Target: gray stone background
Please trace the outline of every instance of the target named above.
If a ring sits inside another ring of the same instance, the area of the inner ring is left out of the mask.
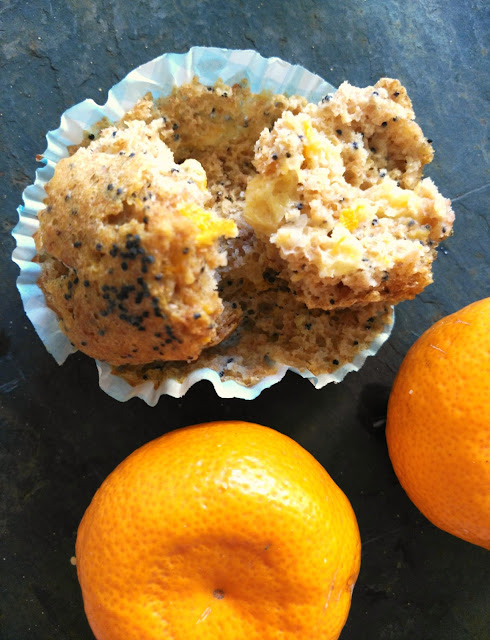
[[[86,621],[74,567],[70,564],[78,524],[96,489],[111,470],[135,448],[170,429],[206,420],[234,418],[263,423],[290,435],[315,455],[347,494],[357,514],[363,541],[362,567],[342,640],[487,640],[489,627],[489,554],[434,528],[411,504],[395,478],[386,451],[383,424],[389,390],[401,360],[412,342],[438,318],[490,293],[487,141],[489,8],[485,0],[350,0],[256,1],[62,0],[0,0],[0,65],[2,84],[0,100],[0,420],[1,456],[0,639],[89,640],[93,637]],[[453,202],[456,215],[455,232],[440,252],[434,268],[435,282],[416,300],[398,305],[395,330],[387,345],[358,372],[320,391],[293,374],[254,401],[220,400],[207,382],[194,387],[183,400],[163,398],[153,410],[137,399],[121,405],[99,390],[94,362],[77,353],[59,368],[43,346],[23,312],[15,284],[18,268],[9,260],[14,246],[11,232],[23,189],[34,180],[35,154],[44,152],[46,131],[57,128],[62,111],[87,97],[104,103],[108,89],[134,67],[166,51],[184,52],[194,45],[249,48],[302,65],[336,85],[346,79],[361,86],[374,83],[380,76],[398,77],[407,87],[424,134],[434,140],[435,160],[426,172]]]

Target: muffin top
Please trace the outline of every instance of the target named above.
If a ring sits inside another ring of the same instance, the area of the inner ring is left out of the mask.
[[[444,199],[430,179],[421,179],[423,166],[432,160],[432,148],[415,122],[411,104],[405,90],[398,81],[384,78],[372,87],[360,89],[344,83],[333,96],[328,96],[318,105],[309,104],[298,114],[285,112],[270,131],[264,129],[257,143],[254,164],[258,173],[248,184],[244,216],[258,235],[276,248],[282,261],[279,271],[309,308],[340,308],[380,301],[394,303],[413,297],[432,281],[431,270],[437,244],[451,233],[454,216],[448,200]]]
[[[60,317],[62,327],[73,344],[89,355],[116,365],[131,362],[136,364],[159,360],[195,360],[203,349],[223,337],[222,317],[227,328],[233,325],[217,292],[215,269],[226,263],[226,257],[219,247],[219,237],[236,235],[235,222],[220,218],[206,206],[210,196],[206,186],[206,175],[200,163],[191,159],[177,165],[170,150],[160,138],[161,120],[150,123],[134,120],[121,127],[106,127],[99,138],[58,163],[54,176],[47,186],[46,208],[40,214],[40,228],[36,236],[36,245],[43,266],[41,284],[49,304]]]

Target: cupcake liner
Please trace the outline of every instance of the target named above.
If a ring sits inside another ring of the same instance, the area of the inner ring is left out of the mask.
[[[170,94],[173,87],[190,82],[196,75],[202,84],[214,85],[219,78],[228,86],[246,79],[253,94],[267,89],[276,94],[301,95],[311,102],[317,102],[326,94],[336,90],[332,85],[298,65],[292,65],[277,58],[264,58],[253,50],[231,50],[216,48],[194,47],[184,54],[164,54],[132,71],[109,91],[106,103],[100,106],[89,98],[62,113],[59,129],[47,132],[47,147],[41,158],[42,168],[37,169],[35,183],[23,191],[23,205],[18,207],[19,221],[12,233],[17,245],[11,258],[20,268],[17,285],[25,311],[49,353],[61,364],[75,350],[60,329],[56,314],[47,307],[44,296],[37,283],[41,267],[34,261],[36,250],[33,236],[39,225],[37,215],[44,207],[45,185],[52,178],[56,164],[60,159],[69,155],[68,146],[81,143],[83,132],[104,118],[117,122],[142,97],[150,91],[155,98]],[[161,395],[182,397],[193,384],[202,380],[210,381],[219,397],[226,398],[254,399],[265,389],[277,383],[291,370],[308,379],[318,389],[331,382],[340,382],[348,372],[358,370],[369,355],[375,354],[390,334],[393,324],[393,319],[363,352],[331,374],[314,375],[307,371],[299,371],[286,365],[279,365],[275,374],[265,377],[257,384],[247,387],[230,380],[222,380],[216,371],[206,368],[195,370],[182,382],[172,379],[166,380],[156,390],[150,380],[134,387],[111,373],[111,365],[97,361],[100,387],[116,400],[125,401],[138,396],[151,406],[156,405]]]

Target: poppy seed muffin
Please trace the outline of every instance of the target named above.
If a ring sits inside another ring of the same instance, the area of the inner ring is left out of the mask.
[[[146,94],[115,124],[103,120],[92,127],[67,159],[61,160],[47,189],[47,207],[41,214],[37,243],[42,269],[40,284],[66,335],[81,351],[112,364],[112,372],[135,386],[149,379],[157,387],[167,380],[181,380],[205,367],[215,371],[223,381],[232,380],[248,387],[287,366],[307,376],[327,377],[357,361],[385,333],[393,318],[390,303],[412,297],[430,282],[435,244],[451,232],[453,215],[449,205],[430,180],[421,180],[423,166],[432,159],[432,149],[415,122],[409,99],[398,81],[385,79],[364,90],[345,84],[317,106],[297,96],[252,93],[246,83],[203,85],[195,79],[158,99]]]
[[[259,237],[273,246],[282,260],[279,271],[309,308],[333,309],[382,301],[391,304],[412,298],[432,282],[431,268],[437,244],[451,233],[454,217],[449,201],[442,196],[430,179],[421,179],[423,166],[432,160],[432,148],[415,122],[411,102],[399,81],[385,78],[372,87],[362,89],[343,83],[335,94],[328,96],[318,105],[309,104],[298,114],[284,113],[271,130],[265,129],[257,142],[254,165],[258,173],[247,186],[244,216]]]
[[[146,122],[134,120],[121,128],[109,127],[103,130],[99,138],[58,163],[54,176],[47,186],[46,208],[39,215],[40,227],[35,239],[42,268],[40,283],[48,304],[58,315],[62,329],[74,345],[92,357],[117,365],[129,362],[138,364],[156,360],[195,360],[203,349],[223,339],[237,325],[218,296],[215,270],[226,263],[226,257],[219,247],[219,237],[236,235],[236,226],[232,221],[221,219],[205,205],[210,198],[206,186],[206,174],[198,161],[190,160],[176,166],[171,150],[160,140],[161,121]]]

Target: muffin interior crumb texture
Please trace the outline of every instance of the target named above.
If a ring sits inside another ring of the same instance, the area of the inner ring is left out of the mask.
[[[168,379],[184,380],[193,370],[209,366],[223,379],[250,386],[284,365],[316,375],[332,372],[351,361],[375,339],[391,319],[391,305],[413,297],[432,281],[431,270],[437,244],[451,233],[454,216],[449,203],[429,178],[422,179],[423,167],[432,160],[432,147],[418,126],[407,93],[397,80],[385,79],[362,90],[346,83],[318,104],[310,104],[302,97],[251,93],[246,84],[203,86],[197,81],[175,88],[169,96],[155,100],[148,93],[118,123],[99,122],[59,164],[46,188],[47,196],[35,240],[42,269],[39,283],[64,332],[78,349],[113,366],[113,371],[134,386],[150,379],[156,387]]]

